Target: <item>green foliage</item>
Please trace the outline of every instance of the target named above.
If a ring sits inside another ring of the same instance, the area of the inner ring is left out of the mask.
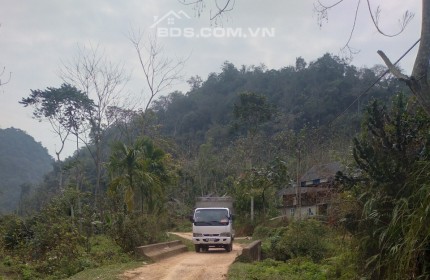
[[[242,216],[247,216],[249,211],[250,199],[254,196],[254,210],[257,216],[260,215],[262,219],[277,215],[278,199],[276,192],[283,187],[288,178],[286,163],[278,158],[277,158],[265,167],[261,168],[254,168],[245,172],[239,177],[235,183],[235,188],[232,196],[235,198],[235,208],[238,214]]]
[[[211,73],[203,83],[184,94],[175,92],[155,102],[153,108],[159,118],[163,134],[174,137],[179,143],[184,144],[196,143],[194,147],[196,149],[204,142],[206,133],[215,125],[228,126],[234,122],[235,115],[235,107],[246,108],[241,105],[241,98],[246,97],[251,100],[252,94],[242,95],[247,92],[255,92],[252,100],[254,105],[260,104],[259,109],[265,108],[269,110],[257,110],[254,114],[236,114],[236,116],[249,116],[256,120],[260,119],[258,126],[265,120],[264,131],[271,135],[275,134],[279,128],[279,123],[297,131],[307,125],[314,127],[329,123],[348,107],[366,87],[374,82],[379,72],[378,68],[370,69],[365,68],[360,69],[348,64],[337,56],[327,54],[307,64],[302,57],[298,62],[297,68],[291,66],[276,70],[268,70],[263,67],[247,66],[238,69],[231,63],[225,61],[220,73]],[[394,79],[389,78],[379,82],[365,97],[360,98],[360,102],[368,102],[370,96],[376,96],[387,101],[391,93],[399,87],[400,83]],[[354,110],[347,118],[343,119],[342,130],[354,133],[360,124]],[[220,146],[232,139],[230,135],[224,135],[222,141],[216,141]],[[277,104],[277,115],[273,114],[274,110],[269,104]],[[272,118],[265,118],[266,114],[261,112],[269,112]],[[254,126],[258,123],[247,122],[250,126]]]
[[[369,107],[363,123],[362,134],[354,142],[354,156],[366,182],[356,183],[352,189],[357,195],[357,200],[362,210],[362,218],[358,226],[357,235],[360,239],[361,266],[370,279],[411,279],[417,277],[425,279],[430,277],[429,266],[429,254],[430,234],[426,225],[430,221],[429,208],[429,196],[428,173],[430,140],[430,118],[419,108],[410,109],[413,104],[413,100],[407,100],[404,96],[400,95],[394,99],[393,106],[389,109],[374,101]]]
[[[31,90],[30,96],[22,99],[19,103],[25,106],[34,106],[35,108],[33,114],[36,119],[41,120],[46,119],[52,122],[56,122],[61,125],[63,129],[77,133],[81,128],[82,123],[87,121],[89,117],[93,112],[95,106],[93,101],[87,96],[87,93],[82,92],[75,87],[68,84],[62,84],[60,88],[54,88],[50,87],[45,90]]]
[[[166,237],[165,233],[167,226],[165,217],[157,215],[127,214],[117,214],[112,222],[110,229],[110,234],[121,248],[128,253],[133,253],[135,248],[139,246],[165,241]]]
[[[274,107],[267,104],[266,97],[252,93],[244,92],[239,95],[239,100],[238,104],[234,104],[233,113],[235,120],[235,125],[238,129],[242,128],[245,129],[250,136],[255,136],[259,127],[260,126],[271,119],[274,113]]]
[[[266,259],[261,262],[256,262],[251,264],[237,263],[233,264],[228,273],[228,279],[237,280],[279,280],[283,279],[300,280],[323,280],[328,279],[328,265],[318,265],[307,259],[302,259],[297,259],[287,262],[276,261],[271,259]],[[338,278],[329,278],[332,279],[340,279]]]
[[[358,279],[357,266],[357,252],[355,249],[353,240],[343,235],[335,229],[324,225],[320,222],[315,220],[307,220],[303,221],[295,221],[287,226],[279,224],[262,224],[257,226],[254,231],[253,240],[258,239],[263,240],[262,246],[262,250],[264,261],[251,264],[236,263],[230,268],[229,275],[234,279],[273,279],[269,276],[273,274],[274,279]]]
[[[90,238],[90,249],[89,253],[82,237],[77,234],[77,228],[73,228],[61,212],[57,212],[51,206],[33,220],[23,220],[17,217],[10,217],[2,218],[0,228],[5,234],[0,244],[4,245],[9,244],[2,251],[0,259],[2,263],[0,266],[0,275],[17,275],[13,278],[26,279],[62,279],[85,269],[97,267],[114,263],[127,262],[131,260],[130,256],[124,254],[120,247],[116,245],[112,239],[109,239],[105,236],[97,236]],[[10,238],[12,233],[14,233],[14,247],[10,246]],[[28,232],[32,233],[29,235],[23,235]]]
[[[315,262],[319,262],[330,254],[327,241],[328,235],[328,229],[319,221],[310,219],[302,221],[295,221],[291,223],[285,228],[277,228],[269,239],[270,244],[268,250],[266,253],[268,257],[283,261],[300,257],[307,257],[311,259]]]
[[[103,266],[91,269],[87,269],[76,274],[66,279],[73,280],[83,280],[94,279],[113,280],[117,280],[124,271],[131,270],[135,269],[142,266],[142,261],[132,261],[125,263],[117,263]]]
[[[71,224],[68,218],[64,214],[60,201],[56,201],[43,210],[42,212],[32,219],[24,220],[18,217],[5,217],[2,220],[2,227],[5,232],[2,243],[4,244],[5,252],[13,258],[15,265],[26,264],[30,264],[30,266],[24,265],[21,271],[22,276],[27,279],[33,278],[37,275],[57,275],[57,277],[71,275],[80,270],[79,264],[77,260],[79,253],[78,249],[82,240],[77,231]]]
[[[129,212],[135,210],[135,201],[139,201],[141,214],[145,212],[152,214],[164,211],[165,193],[165,187],[173,178],[170,168],[169,158],[161,149],[156,147],[150,139],[146,138],[142,139],[137,139],[133,145],[129,146],[117,141],[112,147],[112,151],[108,165],[111,177],[111,181],[109,193],[117,206],[117,211],[122,209],[123,202]],[[134,198],[136,193],[139,194],[138,199]]]

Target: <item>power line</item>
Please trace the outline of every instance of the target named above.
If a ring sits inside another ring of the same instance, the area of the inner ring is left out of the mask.
[[[379,76],[377,80],[376,80],[364,91],[342,112],[338,115],[331,121],[328,124],[328,126],[331,126],[332,122],[333,123],[345,113],[362,97],[370,91],[386,74],[390,72],[390,71],[388,68],[384,73]],[[395,65],[401,61],[420,41],[420,37],[401,57],[393,64]]]
[[[379,76],[374,82],[359,95],[346,109],[339,114],[332,120],[327,123],[324,127],[328,128],[331,127],[333,123],[349,110],[359,99],[365,95],[391,70],[387,69],[384,73]],[[393,64],[395,65],[401,61],[420,41],[420,38]],[[323,129],[323,126],[318,127],[315,131],[311,132],[309,136],[313,136],[320,133],[321,129]],[[301,149],[300,144],[299,143],[298,147],[299,153]]]

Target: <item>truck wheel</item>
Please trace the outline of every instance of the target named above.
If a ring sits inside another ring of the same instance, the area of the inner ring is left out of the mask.
[[[231,243],[227,245],[226,244],[225,248],[227,252],[231,252],[232,250],[233,244]]]
[[[195,245],[195,252],[199,253],[200,251],[200,245]]]

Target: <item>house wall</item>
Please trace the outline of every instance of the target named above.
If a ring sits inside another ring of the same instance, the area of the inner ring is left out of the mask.
[[[303,219],[308,218],[313,216],[318,215],[317,208],[316,204],[311,206],[307,206],[301,207],[301,217]],[[282,210],[283,213],[281,213],[289,219],[298,219],[300,215],[299,210],[300,208],[296,207],[287,207]]]

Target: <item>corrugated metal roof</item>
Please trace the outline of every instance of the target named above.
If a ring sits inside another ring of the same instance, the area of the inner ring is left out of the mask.
[[[338,171],[343,171],[344,167],[338,162],[327,163],[329,164],[316,165],[309,169],[300,179],[301,193],[319,192],[327,190],[327,187],[318,187],[318,185],[333,181],[335,176]],[[291,195],[296,193],[296,183],[292,186],[283,189],[278,192],[279,195]]]
[[[301,194],[308,193],[314,193],[328,190],[328,188],[324,187],[301,187]],[[296,194],[296,190],[297,191],[295,187],[288,187],[290,188],[285,188],[279,191],[278,193],[280,196],[285,195],[292,195]]]
[[[312,181],[312,180],[321,179],[333,179],[338,171],[343,171],[344,167],[338,162],[334,162],[320,165],[316,165],[309,169],[300,179],[301,182]]]

